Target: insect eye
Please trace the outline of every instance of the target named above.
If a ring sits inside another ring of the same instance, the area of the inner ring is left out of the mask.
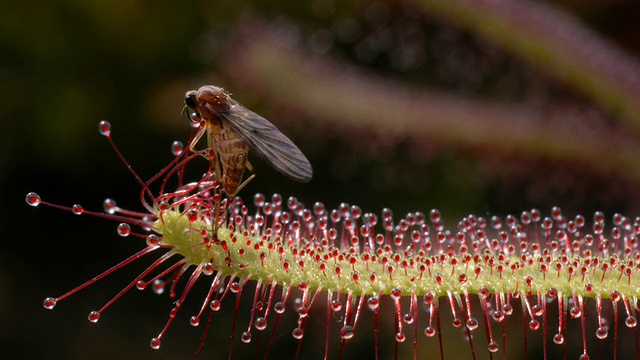
[[[196,91],[192,90],[190,91],[188,91],[185,95],[185,99],[184,101],[186,106],[193,109],[197,107],[196,94],[197,94]]]

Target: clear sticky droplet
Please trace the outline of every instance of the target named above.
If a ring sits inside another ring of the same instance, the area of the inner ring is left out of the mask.
[[[533,319],[529,321],[529,326],[532,331],[535,331],[539,329],[540,325],[539,321],[535,319]]]
[[[493,353],[497,352],[499,348],[498,343],[495,341],[490,341],[488,345],[488,350]]]
[[[379,306],[379,299],[376,297],[370,297],[367,301],[368,306],[371,311],[375,311]]]
[[[406,337],[404,333],[400,332],[398,332],[395,337],[396,342],[401,343],[405,341],[406,339]]]
[[[564,336],[562,334],[558,333],[559,334],[554,335],[553,339],[554,343],[560,345],[564,343]]]
[[[115,214],[117,210],[117,205],[115,200],[108,198],[104,200],[103,204],[103,208],[106,213],[111,214]]]
[[[191,120],[191,127],[196,129],[200,127],[201,125],[200,119],[197,113],[196,112],[192,112],[189,116]]]
[[[603,327],[598,327],[598,328],[596,331],[596,337],[601,340],[607,338],[608,334],[608,332],[607,328]]]
[[[157,350],[160,348],[161,344],[161,342],[159,338],[154,337],[150,342],[150,347],[155,350]]]
[[[146,244],[149,246],[157,246],[159,242],[159,239],[157,235],[153,234],[149,234],[146,238]]]
[[[280,314],[284,313],[285,309],[285,305],[281,302],[276,302],[274,306],[274,311],[279,314]]]
[[[100,317],[100,313],[97,311],[91,311],[88,316],[88,320],[93,323],[97,323]]]
[[[479,324],[477,319],[476,319],[473,317],[472,317],[468,319],[466,323],[467,328],[471,331],[473,331],[477,329]]]
[[[462,320],[458,318],[455,318],[452,323],[452,325],[456,328],[460,328],[462,325]]]
[[[28,205],[36,207],[37,206],[41,203],[41,199],[39,195],[37,193],[33,192],[29,192],[26,196],[26,201]]]
[[[534,316],[541,316],[543,313],[543,307],[537,304],[533,306],[532,307],[532,312]]]
[[[241,336],[241,340],[245,343],[250,343],[251,341],[251,333],[247,331],[244,331]]]
[[[72,206],[72,212],[77,215],[79,215],[83,213],[84,211],[83,207],[81,205],[77,204],[76,204]]]
[[[331,309],[334,313],[335,312],[341,311],[342,307],[342,303],[337,299],[333,299],[331,305]]]
[[[191,326],[196,327],[198,326],[200,321],[199,317],[195,316],[192,316],[189,321]]]
[[[209,276],[213,274],[214,270],[214,265],[210,262],[206,262],[203,267],[202,272],[204,275]]]
[[[503,311],[499,310],[495,310],[492,315],[492,318],[497,322],[502,322],[505,318],[505,314]]]
[[[435,336],[436,332],[434,327],[429,326],[425,328],[424,332],[427,337],[431,337]]]
[[[403,321],[407,324],[412,324],[414,320],[414,318],[411,314],[407,313],[403,315]]]
[[[118,230],[118,235],[125,237],[129,236],[130,233],[131,235],[131,226],[128,225],[130,224],[122,223],[118,226],[117,232]]]
[[[349,325],[345,325],[347,326],[342,327],[340,331],[340,335],[343,340],[348,340],[354,337],[353,327]]]
[[[219,311],[221,307],[221,303],[220,301],[216,299],[217,300],[212,300],[210,304],[210,308],[214,311]]]
[[[397,300],[401,298],[402,294],[402,291],[399,289],[394,288],[394,289],[391,290],[390,296],[393,300]]]
[[[264,205],[265,199],[264,195],[260,193],[256,193],[254,196],[254,205],[259,208],[260,208]]]
[[[625,320],[625,325],[630,328],[635,328],[637,325],[637,320],[635,316],[628,316]]]
[[[295,339],[300,340],[302,339],[304,335],[304,331],[299,327],[297,327],[292,331],[292,335]]]
[[[101,135],[106,136],[110,136],[111,126],[111,125],[108,121],[104,120],[103,120],[99,122],[99,131]]]
[[[256,329],[260,330],[261,331],[266,329],[267,325],[267,320],[263,317],[258,317],[256,320],[255,325]]]
[[[153,282],[152,287],[153,292],[159,295],[163,293],[165,288],[165,283],[163,280],[159,279],[158,279]]]
[[[43,304],[44,308],[50,310],[54,308],[57,302],[57,299],[51,297],[47,297],[43,302]]]
[[[569,311],[572,318],[579,318],[581,315],[581,311],[578,307],[574,306],[570,308],[570,311]]]
[[[146,289],[147,283],[145,281],[141,280],[140,280],[136,282],[136,287],[138,290],[142,290]]]
[[[171,146],[171,152],[174,156],[178,156],[182,154],[184,150],[184,146],[182,142],[180,141],[174,141]]]
[[[437,209],[432,209],[430,212],[430,218],[432,222],[436,223],[441,221],[441,214],[439,210]]]
[[[508,316],[512,314],[513,312],[513,308],[511,304],[504,304],[502,307],[503,312]]]

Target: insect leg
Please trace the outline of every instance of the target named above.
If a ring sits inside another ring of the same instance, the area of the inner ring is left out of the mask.
[[[200,151],[195,148],[197,144],[207,130],[206,127],[201,127],[197,132],[192,140],[189,145],[189,151],[193,153],[197,154],[203,157],[208,158],[208,156],[201,151]]]
[[[246,169],[250,171],[251,173],[251,175],[244,181],[239,185],[236,191],[236,194],[249,183],[252,179],[256,177],[256,174],[253,167],[251,163],[247,160],[245,164]]]

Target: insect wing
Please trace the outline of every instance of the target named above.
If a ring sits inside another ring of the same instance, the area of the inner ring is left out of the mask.
[[[311,180],[312,176],[312,167],[308,160],[298,147],[272,124],[268,120],[249,110],[232,99],[229,110],[219,114],[222,119],[255,151],[266,161],[277,170],[294,179],[303,182],[307,182]]]

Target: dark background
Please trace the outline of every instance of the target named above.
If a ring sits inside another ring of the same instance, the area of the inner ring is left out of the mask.
[[[377,126],[342,122],[339,107],[335,118],[311,111],[313,103],[291,97],[300,89],[274,94],[269,87],[287,88],[287,83],[266,83],[240,65],[249,48],[267,35],[292,48],[296,55],[329,63],[326,79],[347,79],[366,90],[372,77],[400,86],[408,96],[426,91],[453,99],[452,108],[473,100],[515,107],[525,121],[528,115],[522,109],[551,116],[543,122],[548,130],[567,125],[551,115],[560,110],[572,115],[564,119],[577,129],[606,129],[589,135],[594,141],[616,150],[616,133],[635,146],[637,134],[626,118],[543,65],[523,57],[413,3],[400,1],[378,2],[353,1],[340,5],[328,0],[309,2],[269,1],[208,2],[140,1],[89,2],[70,1],[4,2],[0,18],[0,232],[0,351],[3,358],[46,359],[191,358],[198,344],[202,328],[190,328],[187,318],[197,311],[199,299],[187,303],[157,352],[150,349],[147,342],[162,329],[171,305],[166,295],[159,297],[147,291],[127,294],[105,313],[97,326],[85,320],[89,311],[97,309],[149,263],[141,261],[59,304],[53,312],[41,308],[44,297],[59,295],[104,270],[144,246],[138,239],[118,237],[113,222],[24,204],[25,193],[36,190],[46,201],[67,205],[81,203],[86,209],[101,210],[103,198],[115,198],[121,207],[142,210],[138,200],[139,187],[97,130],[98,120],[107,119],[113,124],[113,137],[126,158],[143,179],[149,178],[171,160],[170,142],[189,138],[189,125],[181,115],[184,91],[210,83],[226,87],[239,102],[270,119],[306,153],[314,167],[315,177],[310,184],[298,184],[278,174],[258,158],[252,158],[258,177],[240,194],[249,197],[256,192],[294,196],[309,205],[322,200],[330,209],[342,202],[360,205],[365,212],[379,213],[386,206],[398,214],[439,208],[451,224],[470,212],[482,216],[516,214],[536,206],[546,214],[553,205],[561,206],[569,216],[584,212],[588,219],[594,211],[638,213],[638,172],[588,155],[557,156],[542,146],[508,147],[509,132],[498,126],[494,138],[462,139],[414,131],[399,116]],[[640,7],[635,1],[553,1],[554,9],[578,17],[591,37],[606,41],[632,57],[632,76],[638,76]],[[211,330],[201,358],[226,357],[232,303],[226,303]],[[344,357],[371,356],[370,324],[364,323]],[[271,353],[290,358],[295,345],[289,334],[293,321],[281,325],[283,335]],[[307,335],[305,357],[320,358],[324,336]],[[445,325],[453,340],[445,339],[449,356],[457,356],[452,344],[463,337]],[[516,356],[522,347],[519,332],[509,344],[510,356]],[[442,124],[455,124],[455,115],[436,114]],[[391,336],[388,332],[384,352],[390,356]],[[293,67],[282,73],[282,80],[298,70]],[[434,341],[421,350],[438,351]],[[248,310],[241,313],[240,327],[244,327]],[[324,334],[323,321],[317,321],[317,332]],[[267,63],[260,58],[249,58],[253,64]],[[315,60],[301,61],[313,69]],[[486,356],[482,339],[480,357]],[[469,355],[463,344],[460,355]],[[593,77],[607,77],[604,70]],[[592,144],[584,142],[586,154]],[[243,344],[235,340],[238,353]]]

